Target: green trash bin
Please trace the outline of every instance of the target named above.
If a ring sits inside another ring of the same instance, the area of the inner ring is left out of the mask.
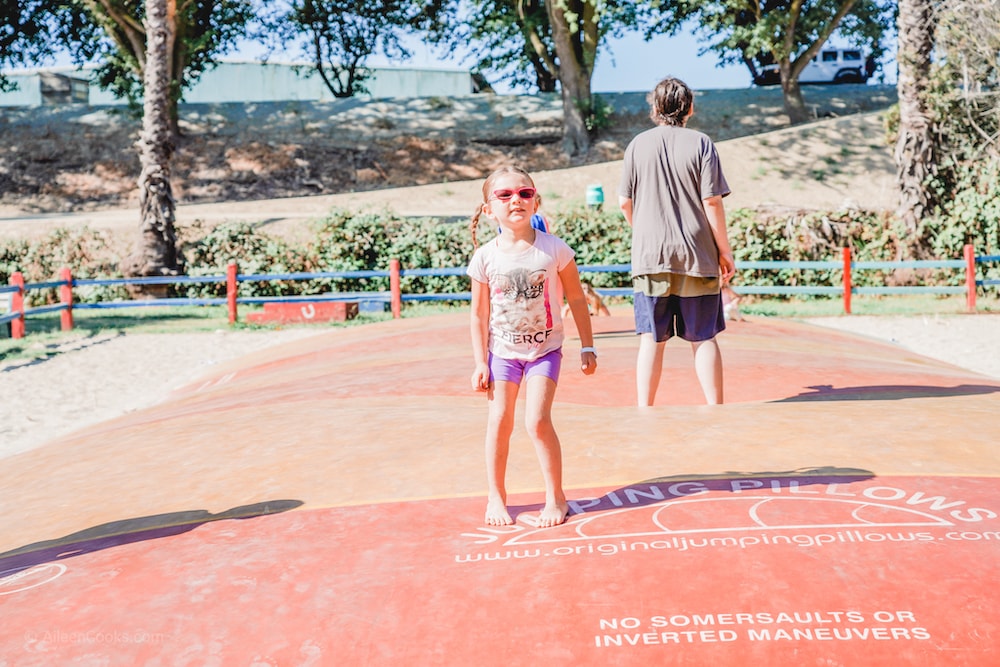
[[[587,207],[600,210],[602,208],[604,201],[604,194],[602,186],[598,184],[587,186],[585,199]]]

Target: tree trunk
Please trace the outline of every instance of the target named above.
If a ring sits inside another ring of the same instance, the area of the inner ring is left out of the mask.
[[[563,150],[571,157],[584,156],[590,149],[590,135],[585,121],[592,107],[591,80],[596,49],[596,17],[592,12],[591,0],[577,0],[575,9],[585,9],[584,30],[575,26],[575,33],[569,24],[566,9],[561,2],[546,2],[556,54],[559,60],[558,71],[564,115]],[[586,25],[589,16],[591,23]]]
[[[798,73],[793,74],[791,64],[787,57],[782,59],[779,64],[784,105],[791,124],[799,124],[811,120],[811,116],[804,102],[798,78]]]
[[[563,150],[569,156],[574,157],[586,155],[590,147],[590,134],[586,124],[586,116],[591,112],[591,98],[589,80],[583,81],[578,77],[562,75],[560,79],[564,119],[563,142]]]
[[[927,180],[933,171],[934,155],[931,125],[926,96],[930,81],[931,52],[933,48],[936,19],[931,0],[900,0],[898,16],[898,78],[897,89],[899,109],[899,131],[894,155],[897,168],[897,178],[900,196],[897,213],[910,232],[916,232],[925,213],[933,207],[932,196],[927,187]]]
[[[141,171],[138,182],[140,190],[140,234],[138,250],[123,262],[123,271],[127,277],[177,275],[184,270],[176,249],[175,223],[175,205],[171,184],[171,160],[174,149],[174,135],[171,129],[170,114],[171,105],[169,64],[171,59],[176,4],[175,0],[146,0],[146,56],[144,72],[144,103],[143,126],[138,143]],[[155,289],[142,289],[144,295],[159,294],[164,291]]]

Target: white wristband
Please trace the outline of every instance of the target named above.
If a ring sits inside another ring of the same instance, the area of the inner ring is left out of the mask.
[[[597,354],[596,349],[597,348],[589,346],[587,347],[582,347],[580,351],[581,353],[582,354],[588,352],[592,353],[596,358]]]

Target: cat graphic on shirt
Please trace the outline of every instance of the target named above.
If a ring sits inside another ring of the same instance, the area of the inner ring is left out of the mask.
[[[544,299],[546,270],[530,270],[519,268],[505,274],[498,274],[495,283],[495,294],[502,294],[504,305],[497,310],[496,325],[502,330],[528,334],[548,329],[548,310]]]

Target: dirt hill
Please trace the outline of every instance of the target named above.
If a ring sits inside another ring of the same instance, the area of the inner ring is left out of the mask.
[[[235,219],[279,223],[320,215],[333,206],[389,207],[403,214],[464,215],[476,204],[479,181],[498,165],[513,161],[533,171],[549,206],[583,196],[587,184],[599,183],[612,198],[624,147],[636,133],[651,126],[642,92],[603,96],[615,112],[585,158],[571,161],[560,151],[561,103],[555,95],[513,96],[475,95],[458,98],[182,106],[182,138],[172,165],[180,221]],[[717,140],[734,193],[729,206],[770,204],[807,207],[838,206],[847,199],[866,207],[886,206],[891,159],[883,140],[879,113],[896,101],[893,87],[849,85],[805,87],[805,98],[817,121],[791,129],[783,112],[780,89],[770,88],[698,91],[691,125]],[[135,142],[141,123],[117,108],[64,107],[0,110],[0,235],[20,235],[64,224],[135,227],[138,163]]]

